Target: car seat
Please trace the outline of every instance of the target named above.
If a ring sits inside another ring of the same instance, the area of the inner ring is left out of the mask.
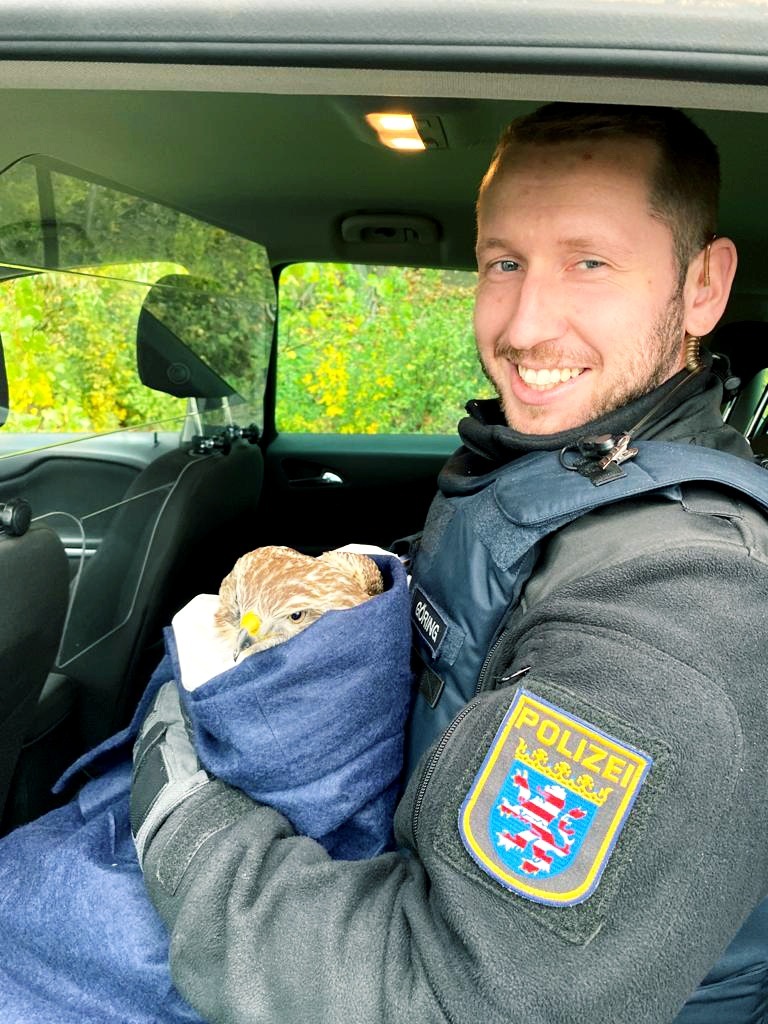
[[[730,322],[719,327],[707,342],[707,346],[716,354],[715,370],[718,370],[717,354],[725,356],[729,365],[719,367],[721,375],[738,378],[738,387],[724,409],[724,417],[728,423],[747,437],[756,453],[768,455],[764,419],[765,408],[768,403],[768,384],[764,372],[768,367],[768,322],[751,320]]]
[[[0,814],[3,810],[18,757],[28,728],[34,716],[39,695],[56,656],[68,603],[69,568],[63,546],[57,535],[48,527],[35,524],[28,530],[29,508],[26,502],[15,504],[9,501],[0,508],[0,578],[5,581],[0,598]],[[25,522],[18,523],[19,511]]]
[[[83,562],[73,586],[68,617],[54,672],[47,680],[27,737],[14,784],[13,805],[6,817],[13,825],[28,820],[52,806],[48,791],[60,772],[83,752],[124,726],[162,652],[162,631],[176,611],[198,592],[214,592],[238,555],[250,545],[263,478],[263,458],[254,431],[231,427],[185,441],[176,450],[165,452],[139,472],[116,507],[104,511],[109,520],[97,550]],[[137,324],[137,365],[142,382],[150,388],[188,399],[197,422],[201,407],[226,411],[235,391],[184,343],[177,324],[196,318],[203,295],[210,315],[210,295],[189,278],[187,288],[169,290],[166,277],[148,291]]]

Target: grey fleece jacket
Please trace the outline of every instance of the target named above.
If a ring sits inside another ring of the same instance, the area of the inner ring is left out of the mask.
[[[507,639],[485,691],[452,731],[428,778],[422,762],[411,778],[395,818],[400,851],[357,863],[333,861],[315,841],[296,836],[282,816],[216,781],[191,798],[166,823],[151,846],[144,871],[151,898],[171,930],[172,973],[181,993],[211,1022],[361,1024],[538,1022],[612,1024],[670,1021],[767,889],[768,827],[763,810],[768,729],[764,671],[764,610],[768,587],[768,524],[756,510],[716,487],[691,486],[682,505],[650,496],[588,515],[551,537],[509,622]],[[460,841],[456,817],[519,685],[506,679],[525,667],[525,688],[653,757],[654,763],[595,892],[581,905],[557,908],[533,903],[506,889],[478,868]],[[719,418],[717,385],[695,380],[642,436],[749,452]],[[481,470],[541,441],[473,420],[463,425],[464,455]],[[636,422],[668,386],[620,414]],[[600,428],[632,425],[612,419]]]

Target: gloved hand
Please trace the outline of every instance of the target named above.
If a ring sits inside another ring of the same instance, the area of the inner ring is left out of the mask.
[[[141,727],[133,749],[133,778],[130,806],[131,827],[139,862],[142,867],[148,845],[163,823],[184,800],[212,781],[200,764],[188,730],[176,683],[170,680],[161,687]]]

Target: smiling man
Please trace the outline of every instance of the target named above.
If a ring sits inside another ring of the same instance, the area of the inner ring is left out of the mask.
[[[744,440],[719,417],[722,387],[696,340],[715,326],[725,307],[737,261],[732,241],[715,237],[719,171],[715,147],[679,111],[553,104],[509,127],[481,187],[478,210],[476,331],[479,355],[501,399],[471,402],[459,429],[463,444],[445,466],[413,570],[414,640],[424,665],[410,720],[407,785],[395,820],[399,850],[356,863],[334,861],[316,844],[295,834],[283,816],[212,778],[192,792],[177,752],[165,751],[169,778],[155,795],[137,770],[137,823],[149,840],[143,866],[150,896],[172,932],[172,971],[182,993],[207,1020],[340,1023],[512,1021],[648,1024],[759,1020],[768,978],[760,943],[768,862],[764,801],[768,714],[764,694],[764,602],[768,587],[768,487]]]
[[[507,130],[482,185],[478,208],[476,335],[483,366],[499,393],[508,424],[523,433],[554,434],[589,422],[655,388],[684,367],[684,333],[699,337],[710,332],[722,315],[736,268],[736,251],[730,239],[715,239],[719,177],[714,146],[686,118],[672,111],[664,122],[638,109],[632,120],[586,112],[579,120],[555,104]]]

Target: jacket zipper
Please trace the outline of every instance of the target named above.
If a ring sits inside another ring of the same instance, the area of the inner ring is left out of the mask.
[[[416,844],[418,823],[427,788],[436,769],[438,761],[451,737],[459,725],[470,711],[481,702],[475,698],[462,708],[446,729],[431,755],[423,773],[415,799],[412,815],[412,832]]]
[[[507,631],[503,630],[492,644],[487,653],[478,676],[473,696],[477,697],[484,687],[485,681],[491,665],[497,651],[505,637]]]
[[[484,660],[478,676],[474,692],[474,697],[476,697],[486,688],[485,685],[494,661],[499,649],[511,631],[508,629],[504,629],[492,644]],[[531,666],[527,666],[506,676],[499,677],[499,682],[508,682],[516,679],[524,675],[530,670]]]

